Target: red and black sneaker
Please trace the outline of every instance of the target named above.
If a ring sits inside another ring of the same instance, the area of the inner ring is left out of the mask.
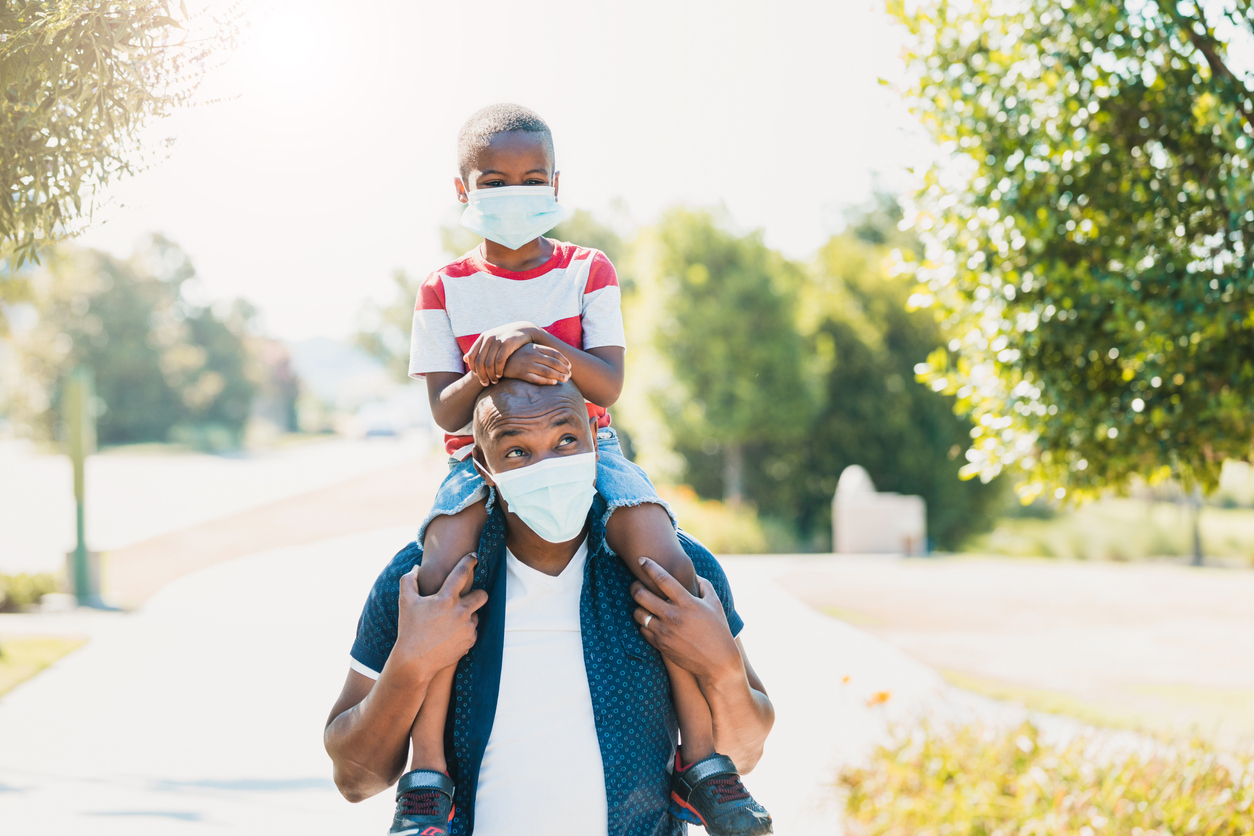
[[[759,836],[773,833],[771,815],[746,791],[732,759],[717,753],[682,768],[677,752],[675,768],[672,774],[670,812],[673,817],[685,822],[704,826],[709,836]]]
[[[451,778],[443,773],[430,770],[414,770],[403,775],[397,785],[397,806],[389,836],[449,836],[454,811],[453,800],[455,786]]]

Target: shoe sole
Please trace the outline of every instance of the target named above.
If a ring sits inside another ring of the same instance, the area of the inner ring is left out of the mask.
[[[672,792],[670,802],[669,812],[672,817],[678,820],[686,823],[698,825],[706,828],[706,822],[697,810],[689,804],[681,799],[677,793]]]

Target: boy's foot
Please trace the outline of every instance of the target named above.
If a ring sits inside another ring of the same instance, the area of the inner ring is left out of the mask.
[[[685,822],[704,826],[710,836],[756,836],[773,833],[771,817],[767,811],[753,799],[742,783],[734,763],[726,756],[716,753],[681,769],[678,753],[671,781],[670,815]]]
[[[413,770],[403,775],[397,785],[397,807],[389,836],[448,836],[454,811],[453,800],[455,786],[451,778],[443,773],[430,770]]]

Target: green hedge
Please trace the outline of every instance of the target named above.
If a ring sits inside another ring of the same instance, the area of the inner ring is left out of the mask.
[[[38,603],[44,594],[58,591],[60,584],[55,574],[27,574],[7,575],[0,572],[0,612],[16,612]]]
[[[1221,755],[1200,742],[1160,749],[1155,754],[1093,757],[1093,740],[1079,739],[1063,747],[1043,742],[1033,724],[1006,731],[967,727],[944,733],[929,729],[875,751],[870,767],[844,770],[838,780],[845,792],[850,836],[1053,836],[1057,834],[1132,836],[1243,836],[1254,832],[1254,760]]]

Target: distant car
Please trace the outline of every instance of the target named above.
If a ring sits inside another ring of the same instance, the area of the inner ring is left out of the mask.
[[[359,408],[355,416],[356,422],[362,434],[366,437],[396,437],[402,434],[409,424],[408,417],[403,410],[391,404],[380,402],[373,402],[365,404]]]

